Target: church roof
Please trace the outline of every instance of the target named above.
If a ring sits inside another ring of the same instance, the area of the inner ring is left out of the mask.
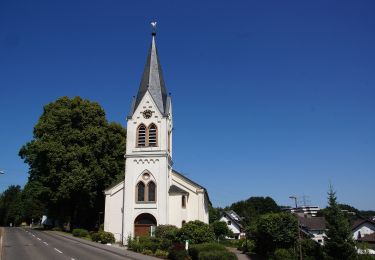
[[[156,34],[155,31],[152,35],[152,41],[149,50],[145,66],[141,80],[137,96],[135,98],[129,116],[132,116],[134,112],[137,108],[145,94],[148,90],[156,105],[160,111],[164,115],[168,115],[168,109],[167,104],[169,100],[167,99],[169,98],[167,92],[159,59],[155,41]]]
[[[171,185],[169,189],[169,194],[180,194],[187,195],[190,194],[186,191],[175,185]]]

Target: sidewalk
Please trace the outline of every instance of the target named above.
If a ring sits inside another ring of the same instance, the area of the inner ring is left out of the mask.
[[[125,259],[140,260],[160,260],[160,258],[149,256],[134,252],[126,249],[126,247],[122,247],[118,245],[107,245],[89,241],[87,240],[62,233],[53,231],[42,231],[49,234],[64,237],[67,239],[73,240],[90,246],[104,250],[108,252],[112,252],[112,253],[126,257]]]

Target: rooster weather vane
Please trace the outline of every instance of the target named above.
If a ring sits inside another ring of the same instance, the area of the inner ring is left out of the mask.
[[[151,22],[152,31],[152,35],[156,35],[156,27],[157,23],[158,22],[155,21]]]

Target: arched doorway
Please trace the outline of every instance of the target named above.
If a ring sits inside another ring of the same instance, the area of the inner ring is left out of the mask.
[[[150,234],[151,225],[152,226],[156,226],[157,224],[157,222],[154,216],[148,213],[141,213],[143,214],[138,215],[134,222],[134,236],[149,236]]]

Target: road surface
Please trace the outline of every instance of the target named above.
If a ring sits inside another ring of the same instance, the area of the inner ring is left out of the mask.
[[[108,259],[120,260],[129,259],[133,260],[148,259],[157,259],[149,256],[137,254],[133,252],[118,248],[82,240],[73,237],[58,235],[51,232],[47,232],[26,228],[8,227],[3,229],[3,253],[2,260],[26,260],[30,259],[45,260],[85,260]]]

